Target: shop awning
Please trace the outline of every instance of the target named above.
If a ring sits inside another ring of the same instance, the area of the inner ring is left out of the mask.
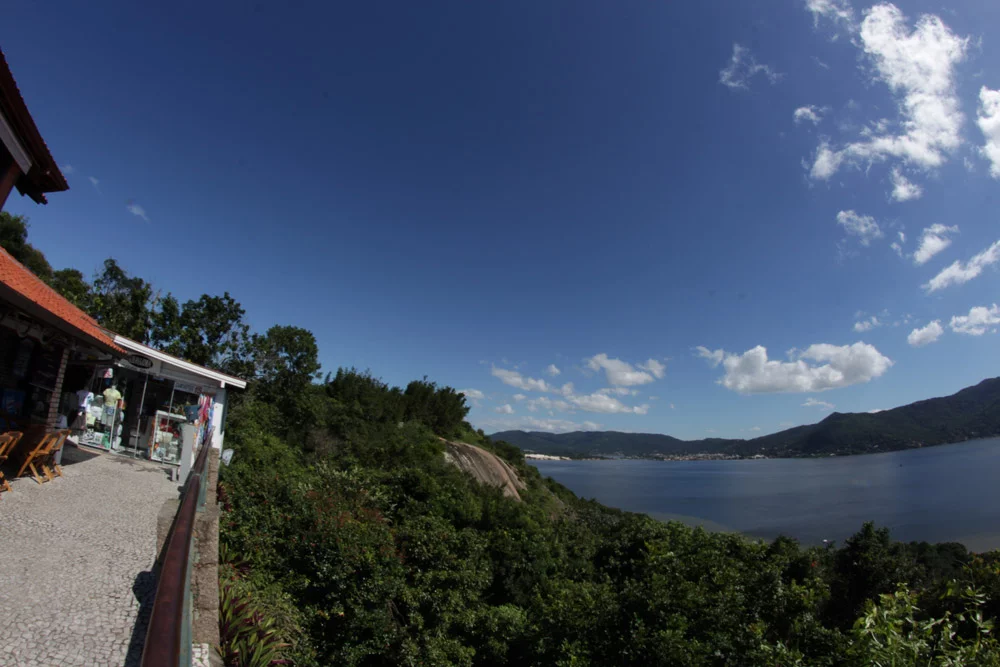
[[[243,379],[197,365],[125,337],[116,334],[114,338],[115,343],[126,350],[159,362],[161,369],[169,369],[181,372],[193,380],[197,379],[202,382],[212,384],[222,388],[229,387],[245,389],[247,382]]]
[[[113,336],[99,325],[94,319],[75,306],[16,260],[5,250],[0,247],[0,309],[6,303],[23,312],[35,320],[69,336],[81,340],[102,352],[118,357],[125,355],[125,350],[115,343]]]

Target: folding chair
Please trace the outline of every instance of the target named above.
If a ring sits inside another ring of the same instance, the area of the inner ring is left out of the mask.
[[[21,477],[27,469],[30,469],[37,483],[42,484],[43,482],[35,464],[45,460],[45,458],[59,436],[59,432],[55,432],[44,435],[38,443],[25,458],[16,476]]]
[[[56,439],[41,459],[41,466],[44,473],[50,482],[54,478],[53,470],[57,476],[63,477],[61,466],[56,463],[56,459],[71,431],[67,429],[56,432]],[[48,468],[51,463],[52,469]]]
[[[22,433],[17,431],[11,431],[0,435],[0,467],[6,461],[10,453],[16,446],[22,437]],[[0,491],[12,491],[9,483],[5,477],[1,467],[0,469]]]

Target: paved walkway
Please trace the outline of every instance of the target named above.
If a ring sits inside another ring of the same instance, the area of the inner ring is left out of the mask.
[[[39,486],[31,477],[12,481],[13,491],[0,497],[0,665],[15,667],[78,665],[110,667],[138,665],[155,584],[151,571],[156,553],[156,518],[163,501],[177,496],[177,486],[160,466],[115,455],[93,454],[68,445],[63,456],[64,477]]]

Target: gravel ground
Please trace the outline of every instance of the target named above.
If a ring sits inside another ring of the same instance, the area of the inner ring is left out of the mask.
[[[108,454],[91,454],[67,445],[63,458],[64,476],[39,486],[31,477],[11,481],[13,491],[0,496],[0,665],[49,667],[67,665],[105,666],[138,665],[155,586],[152,568],[155,559],[157,514],[164,500],[177,497],[177,484],[170,481],[166,470],[159,465]]]

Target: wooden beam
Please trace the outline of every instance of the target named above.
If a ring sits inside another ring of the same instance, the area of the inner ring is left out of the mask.
[[[8,196],[15,185],[21,173],[20,168],[9,153],[4,149],[0,151],[0,210],[2,210]]]

